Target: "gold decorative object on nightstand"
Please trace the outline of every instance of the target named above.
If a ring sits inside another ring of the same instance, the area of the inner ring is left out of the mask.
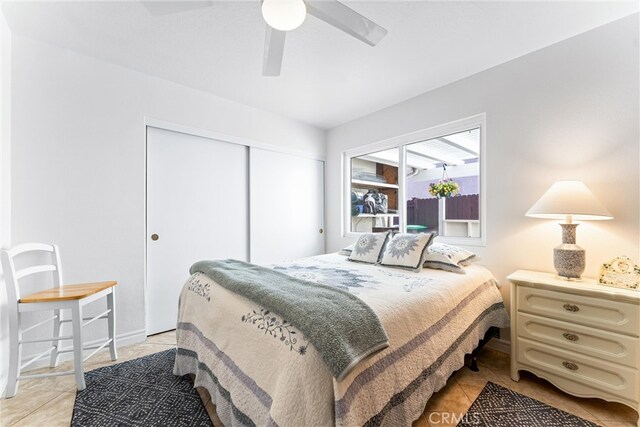
[[[598,282],[601,285],[629,289],[640,290],[640,266],[636,265],[629,257],[623,256],[619,256],[602,265],[600,271],[600,276]]]
[[[640,404],[640,293],[635,290],[601,286],[596,279],[584,279],[578,283],[564,280],[550,273],[519,270],[507,277],[511,283],[511,379],[519,381],[519,371],[525,370],[547,380],[565,392],[581,397],[595,397],[624,404],[638,411]]]

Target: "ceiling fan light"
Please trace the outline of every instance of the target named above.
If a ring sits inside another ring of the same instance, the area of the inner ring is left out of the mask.
[[[304,22],[306,15],[306,7],[303,0],[264,0],[262,4],[262,14],[268,25],[278,30],[285,31],[289,31],[298,27]]]

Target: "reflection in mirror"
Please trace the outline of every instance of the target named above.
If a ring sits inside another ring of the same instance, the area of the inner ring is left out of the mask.
[[[351,217],[350,232],[362,232],[381,231],[398,228],[399,219],[398,210],[398,177],[399,147],[382,151],[351,158]]]
[[[407,232],[419,232],[423,231],[436,232],[439,236],[454,237],[480,237],[479,208],[480,178],[480,128],[475,128],[453,134],[406,145],[406,174],[406,202]]]

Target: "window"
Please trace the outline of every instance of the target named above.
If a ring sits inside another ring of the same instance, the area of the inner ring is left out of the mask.
[[[441,241],[462,244],[484,244],[486,225],[484,219],[484,195],[482,188],[485,180],[483,162],[485,116],[481,115],[396,138],[345,153],[346,199],[345,226],[346,234],[394,229],[405,232],[436,232]]]
[[[350,232],[362,232],[381,231],[399,226],[398,201],[398,175],[399,149],[390,149],[383,151],[375,152],[351,158],[351,211]]]

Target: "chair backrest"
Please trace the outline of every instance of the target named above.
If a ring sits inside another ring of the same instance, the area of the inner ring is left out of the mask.
[[[2,250],[0,255],[7,293],[8,302],[10,307],[15,306],[16,308],[20,297],[19,281],[24,278],[35,274],[47,272],[53,272],[53,283],[54,287],[59,287],[62,283],[62,275],[59,248],[55,245],[36,243],[27,243],[19,245],[7,250]],[[48,264],[39,264],[33,263],[32,265],[16,270],[14,259],[19,255],[29,254],[33,255],[38,253],[50,253],[51,262]]]

